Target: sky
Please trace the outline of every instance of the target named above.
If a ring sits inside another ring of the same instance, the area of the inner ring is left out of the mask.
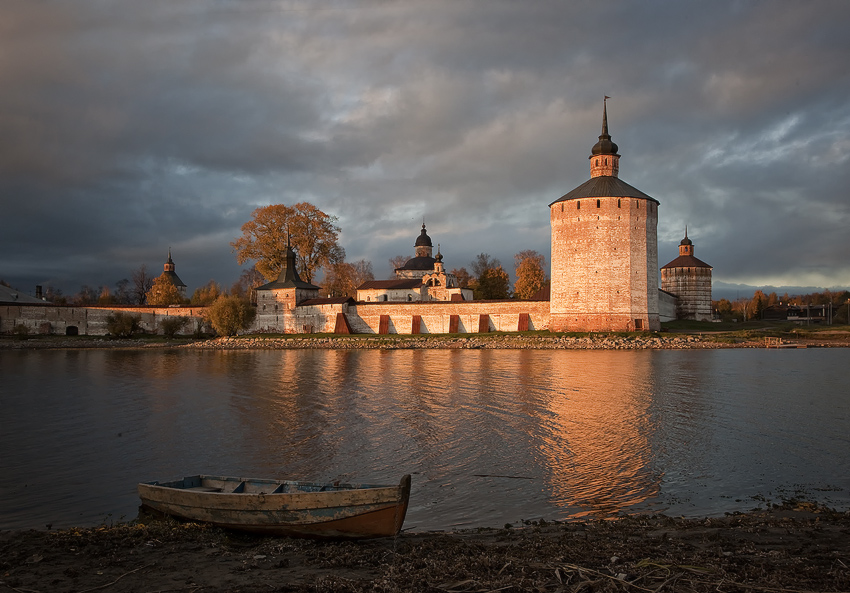
[[[608,129],[621,154],[619,177],[659,201],[659,267],[675,258],[686,227],[697,257],[713,266],[714,286],[849,287],[850,271],[850,2],[839,0],[581,2],[494,0],[341,1],[337,0],[0,1],[0,279],[31,295],[39,284],[75,294],[82,285],[111,287],[143,265],[158,275],[170,252],[189,293],[211,280],[230,287],[242,271],[231,246],[256,207],[307,201],[337,218],[348,261],[371,260],[377,280],[391,276],[389,257],[413,254],[423,220],[448,269],[467,267],[479,252],[498,259],[513,274],[515,253],[532,248],[549,259],[549,204],[590,178],[588,156],[601,131],[603,96],[608,95]]]

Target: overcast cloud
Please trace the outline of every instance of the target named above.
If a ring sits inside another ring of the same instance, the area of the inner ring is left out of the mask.
[[[588,155],[600,132],[603,95],[608,95],[609,130],[621,153],[620,178],[659,200],[659,266],[675,258],[686,224],[699,258],[714,266],[714,281],[752,285],[850,287],[850,34],[850,3],[844,1],[698,2],[592,2],[469,0],[352,1],[174,0],[134,2],[0,0],[0,278],[29,294],[38,283],[74,294],[83,285],[112,287],[143,264],[159,274],[169,249],[189,292],[211,279],[229,287],[241,273],[230,245],[257,206],[306,201],[339,218],[340,240],[350,260],[370,259],[378,279],[390,276],[389,257],[411,255],[423,219],[448,268],[464,266],[484,251],[512,269],[514,253],[531,248],[549,257],[549,204],[589,178]]]

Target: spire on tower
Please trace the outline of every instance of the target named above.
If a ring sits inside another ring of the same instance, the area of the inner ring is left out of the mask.
[[[593,146],[591,158],[598,155],[616,155],[617,157],[618,148],[617,144],[612,141],[608,131],[607,112],[607,102],[608,96],[604,96],[603,105],[603,110],[602,133],[600,134],[598,142]]]
[[[602,135],[610,137],[608,134],[607,115],[607,102],[608,96],[604,96],[603,103],[603,118],[602,131]]]

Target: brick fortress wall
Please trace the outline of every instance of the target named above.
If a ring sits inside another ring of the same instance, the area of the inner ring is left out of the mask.
[[[352,333],[365,334],[385,334],[476,333],[480,331],[517,331],[521,329],[536,330],[549,329],[549,302],[543,301],[391,302],[393,301],[370,303],[352,303],[317,305],[303,305],[290,312],[281,311],[271,314],[259,312],[255,324],[255,331],[281,333],[333,333],[336,326],[338,313],[344,314]]]
[[[191,334],[195,329],[195,323],[202,322],[204,307],[138,307],[58,306],[46,304],[33,304],[31,305],[0,305],[0,333],[11,334],[16,326],[24,325],[30,334],[59,335],[66,335],[68,328],[77,328],[78,335],[107,335],[107,317],[118,312],[139,315],[142,328],[147,333],[157,333],[159,329],[159,322],[163,319],[174,316],[184,316],[190,318],[190,322],[183,331]]]

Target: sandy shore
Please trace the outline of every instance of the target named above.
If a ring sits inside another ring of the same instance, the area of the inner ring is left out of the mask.
[[[839,513],[807,504],[792,503],[780,508],[710,519],[689,520],[660,517],[629,517],[616,520],[529,525],[522,528],[430,533],[405,533],[395,538],[354,542],[335,542],[255,537],[193,524],[161,522],[58,531],[0,532],[0,591],[40,592],[293,591],[473,592],[494,591],[850,591],[850,513]]]

